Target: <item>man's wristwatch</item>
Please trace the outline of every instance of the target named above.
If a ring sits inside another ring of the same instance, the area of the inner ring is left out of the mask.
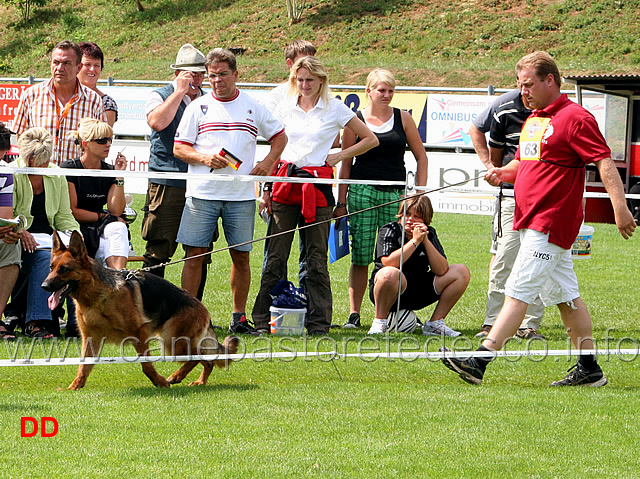
[[[338,208],[346,207],[346,204],[341,202],[337,202],[336,205],[337,209]]]

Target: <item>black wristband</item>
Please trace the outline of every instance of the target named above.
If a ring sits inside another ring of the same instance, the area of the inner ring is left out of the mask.
[[[341,202],[337,202],[336,205],[337,209],[338,208],[346,207],[346,204]]]

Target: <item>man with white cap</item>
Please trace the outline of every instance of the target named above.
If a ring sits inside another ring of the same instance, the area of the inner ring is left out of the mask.
[[[175,64],[170,66],[175,72],[175,77],[171,84],[156,90],[150,94],[145,107],[147,122],[153,131],[150,138],[151,145],[149,161],[149,171],[160,172],[187,172],[188,165],[173,155],[174,137],[186,106],[196,99],[203,95],[202,86],[206,69],[204,65],[205,55],[191,44],[185,44],[180,49],[177,55]],[[176,238],[185,201],[186,180],[156,178],[149,180],[142,227],[142,238],[147,241],[144,263],[144,267],[155,266],[169,261],[177,248]],[[155,274],[164,277],[164,266],[150,270]]]

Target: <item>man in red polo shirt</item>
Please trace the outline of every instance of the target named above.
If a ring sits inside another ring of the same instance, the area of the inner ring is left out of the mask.
[[[505,289],[505,302],[493,326],[479,351],[497,351],[514,335],[524,316],[528,305],[540,294],[545,306],[558,305],[562,319],[575,348],[581,351],[594,349],[590,315],[579,293],[577,278],[573,269],[570,250],[583,220],[582,202],[585,180],[585,164],[595,163],[613,206],[616,224],[623,238],[628,239],[635,229],[635,222],[626,205],[621,179],[611,158],[611,153],[592,115],[560,91],[560,74],[552,57],[547,52],[535,52],[522,58],[515,66],[521,93],[534,111],[523,126],[515,159],[504,167],[489,169],[484,178],[495,187],[502,182],[515,183],[516,206],[513,226],[521,234],[521,247]],[[579,354],[577,363],[564,379],[553,382],[551,386],[603,386],[608,382],[593,354]],[[480,385],[491,356],[464,359],[444,358],[443,363],[467,382]]]

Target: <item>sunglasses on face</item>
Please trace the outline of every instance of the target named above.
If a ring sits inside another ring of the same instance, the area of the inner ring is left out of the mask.
[[[91,140],[101,145],[104,145],[108,143],[109,142],[113,143],[113,138],[111,137],[104,137],[106,138],[102,138]]]

